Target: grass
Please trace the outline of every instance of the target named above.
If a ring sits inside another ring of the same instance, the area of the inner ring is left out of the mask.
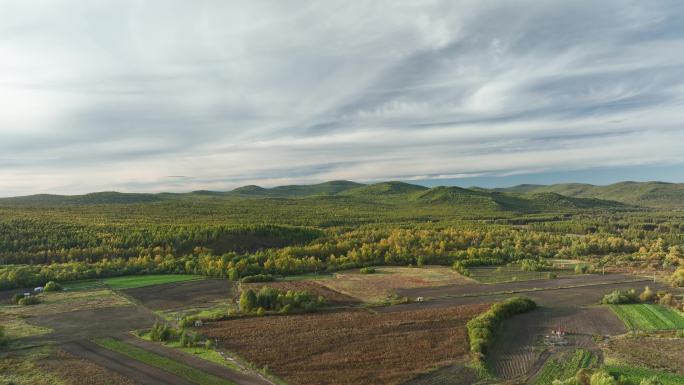
[[[307,273],[309,274],[303,274],[291,276],[287,276],[282,279],[285,281],[291,281],[312,280],[320,280],[331,279],[335,277],[331,274],[327,274],[323,273],[316,274],[312,273]]]
[[[632,304],[628,305],[611,305],[610,307],[615,313],[630,330],[665,330],[684,329],[684,317],[680,314],[673,310],[664,306],[651,304]]]
[[[89,279],[85,280],[74,281],[61,283],[60,284],[64,289],[66,291],[70,291],[87,290],[104,287],[104,283],[100,280],[96,279]]]
[[[684,385],[684,376],[671,373],[630,366],[610,365],[604,368],[612,375],[618,378],[622,378],[626,384],[632,385],[638,385],[642,379],[646,378],[657,377],[663,385]]]
[[[41,335],[46,334],[52,332],[52,329],[44,327],[29,324],[19,317],[15,319],[3,320],[2,325],[5,329],[8,339],[13,340],[33,336]]]
[[[161,369],[181,377],[187,380],[198,384],[207,385],[236,385],[231,382],[202,371],[171,359],[122,342],[111,338],[97,339],[94,342],[107,349],[117,352],[144,363]]]
[[[499,283],[548,279],[549,272],[545,271],[525,271],[521,270],[520,265],[514,264],[513,265],[493,266],[477,266],[469,267],[470,275],[469,277],[481,283]],[[561,269],[550,272],[558,276],[563,276],[574,275],[574,271],[569,269]]]
[[[571,377],[574,377],[577,371],[582,368],[589,368],[597,366],[599,358],[590,351],[582,349],[577,349],[572,357],[566,360],[556,359],[547,361],[540,373],[534,382],[534,385],[552,385],[553,381],[557,379],[564,380]]]
[[[104,284],[115,290],[128,289],[176,282],[180,282],[192,280],[204,279],[205,277],[196,275],[174,274],[162,274],[158,275],[139,275],[115,277],[103,279]]]
[[[50,349],[46,347],[41,348],[29,349],[21,352],[17,352],[0,357],[0,384],[9,384],[54,385],[61,385],[65,383],[56,376],[42,369],[37,363],[49,355]]]
[[[193,347],[183,347],[179,341],[173,341],[169,342],[164,342],[163,345],[172,348],[177,349],[205,360],[227,367],[233,370],[241,371],[242,370],[239,366],[224,358],[220,353],[215,350],[199,346]],[[149,332],[139,336],[139,338],[149,341],[152,341],[149,336]]]

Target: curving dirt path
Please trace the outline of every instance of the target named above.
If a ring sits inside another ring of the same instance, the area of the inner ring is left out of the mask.
[[[76,356],[86,359],[131,379],[142,385],[198,385],[160,369],[132,359],[124,355],[104,348],[87,340],[81,340],[79,341],[72,341],[61,345],[61,349]]]

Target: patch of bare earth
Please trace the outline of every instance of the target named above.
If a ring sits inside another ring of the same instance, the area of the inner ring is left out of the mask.
[[[199,280],[156,285],[124,290],[122,292],[140,302],[145,306],[154,310],[171,310],[187,308],[192,308],[200,306],[206,306],[234,299],[234,283],[226,279],[204,279]]]
[[[482,304],[439,309],[430,309],[383,314],[379,314],[359,309],[289,316],[273,316],[222,321],[206,324],[201,330],[203,334],[219,339],[220,345],[236,352],[259,367],[267,366],[270,370],[293,385],[397,384],[438,367],[452,365],[466,359],[468,355],[468,345],[465,325],[468,320],[487,309],[488,305]]]
[[[684,339],[677,338],[638,337],[636,338],[617,338],[609,341],[607,351],[609,357],[632,365],[645,366],[657,369],[661,369],[679,374],[684,376]]]
[[[37,362],[37,366],[41,369],[52,374],[68,384],[73,385],[136,385],[138,383],[92,362],[75,356],[60,350],[56,350],[49,357]]]
[[[421,268],[401,267],[382,267],[376,268],[376,274],[363,274],[358,271],[351,271],[336,273],[333,279],[320,281],[320,283],[336,291],[359,299],[368,302],[380,301],[396,294],[399,289],[423,288],[449,285],[452,286],[465,285],[473,282],[468,278],[464,277],[457,272],[447,267],[441,266],[430,266]]]

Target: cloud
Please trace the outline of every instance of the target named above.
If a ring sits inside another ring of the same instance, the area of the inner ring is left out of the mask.
[[[633,165],[684,164],[681,152],[684,85],[684,6],[675,1],[636,2],[623,0],[561,2],[545,1],[380,1],[357,3],[339,1],[286,3],[275,1],[106,1],[102,2],[9,0],[0,3],[0,170],[0,196],[44,192],[78,193],[99,190],[143,191],[227,189],[246,184],[308,183],[331,179],[376,180],[384,179],[437,180],[486,175],[511,175]]]

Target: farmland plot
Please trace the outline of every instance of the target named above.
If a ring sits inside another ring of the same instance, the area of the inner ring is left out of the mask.
[[[616,314],[625,324],[630,330],[663,330],[684,329],[684,317],[680,314],[673,310],[664,306],[649,304],[633,304],[631,305],[611,305],[611,308]]]
[[[359,309],[299,315],[246,318],[208,323],[200,329],[205,336],[219,339],[219,344],[239,354],[259,367],[267,366],[273,373],[293,384],[305,385],[398,384],[438,367],[448,366],[468,359],[468,346],[465,325],[469,319],[487,309],[489,305],[481,304],[438,309],[428,309],[382,314],[378,314]]]
[[[598,357],[592,351],[581,349],[576,349],[572,355],[566,354],[546,362],[539,374],[534,381],[534,385],[552,385],[554,380],[558,379],[563,380],[574,376],[579,369],[584,368],[593,368],[597,366],[598,362]]]

